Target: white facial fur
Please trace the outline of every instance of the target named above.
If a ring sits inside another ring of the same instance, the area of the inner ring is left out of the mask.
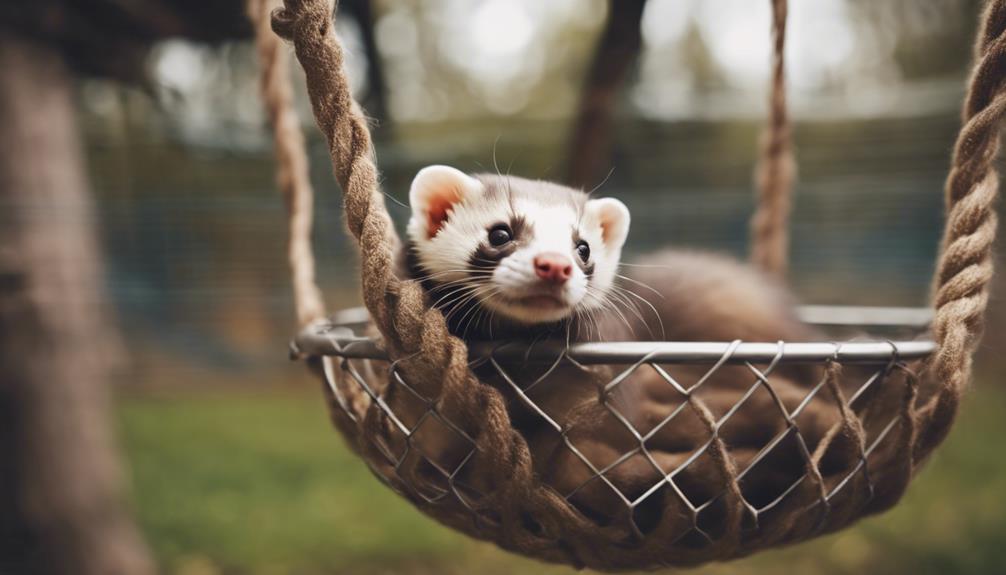
[[[418,173],[409,192],[413,214],[408,226],[408,234],[420,271],[437,289],[431,294],[438,305],[474,302],[498,316],[522,324],[552,323],[569,317],[577,311],[600,307],[612,285],[629,225],[629,211],[620,201],[609,198],[590,200],[581,192],[546,182],[534,182],[517,178],[474,178],[448,166],[429,166]],[[561,280],[549,280],[536,273],[536,258],[557,262],[569,261],[571,272]],[[502,223],[511,231],[512,242],[494,247],[489,239],[490,230]],[[580,239],[588,244],[591,256],[584,262],[576,248]]]

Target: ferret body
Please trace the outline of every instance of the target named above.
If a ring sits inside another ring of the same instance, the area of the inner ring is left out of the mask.
[[[658,340],[681,341],[808,341],[817,333],[797,319],[792,297],[781,285],[734,259],[706,253],[669,250],[642,259],[621,278],[617,272],[630,221],[629,209],[615,198],[592,198],[583,192],[552,183],[498,175],[468,175],[443,165],[420,170],[409,191],[412,211],[400,274],[422,282],[432,305],[442,310],[452,333],[468,341],[496,339],[536,341],[545,338],[580,341]],[[599,519],[612,518],[624,504],[604,483],[592,479],[596,469],[611,468],[606,475],[627,496],[638,496],[685,460],[708,439],[708,424],[695,408],[682,409],[674,425],[666,425],[667,416],[689,400],[653,368],[639,369],[611,392],[603,389],[624,366],[586,368],[564,361],[559,365],[507,365],[510,382],[488,365],[477,368],[480,379],[498,388],[508,400],[513,425],[524,435],[534,455],[536,471],[561,494],[569,495],[582,511]],[[785,417],[769,429],[741,412],[756,414],[779,407],[772,393],[753,393],[719,432],[740,459],[753,457],[760,447],[785,428]],[[713,418],[722,417],[759,378],[745,366],[724,366],[695,393],[707,403]],[[820,374],[813,368],[780,368],[773,376],[773,390],[786,409],[794,409]],[[805,435],[819,439],[838,417],[806,410]],[[701,379],[707,367],[661,366],[685,388]],[[709,497],[700,481],[689,485],[690,472],[679,475],[687,496]],[[661,472],[640,453],[619,462],[619,458],[639,446],[642,435]],[[557,425],[591,462],[593,470],[564,446]],[[513,389],[516,384],[551,421],[547,421]],[[429,437],[428,444],[445,451],[444,438]],[[698,474],[706,464],[698,460],[690,470]]]
[[[452,333],[468,341],[568,337],[570,341],[657,340],[690,341],[801,341],[813,333],[796,318],[793,298],[778,282],[724,255],[670,249],[647,257],[631,265],[625,277],[617,274],[630,220],[629,208],[614,198],[593,199],[581,191],[544,181],[485,174],[471,176],[445,166],[431,166],[419,172],[409,193],[413,212],[399,274],[421,281],[433,305],[443,311]],[[617,285],[620,276],[626,285]]]

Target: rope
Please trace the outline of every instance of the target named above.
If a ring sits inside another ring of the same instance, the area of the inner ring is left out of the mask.
[[[365,118],[352,99],[348,82],[343,69],[343,52],[334,34],[329,0],[286,0],[284,8],[278,9],[272,15],[272,28],[283,38],[293,40],[296,53],[306,73],[309,94],[319,128],[328,140],[335,176],[343,190],[346,222],[360,249],[363,298],[375,324],[388,344],[393,358],[420,352],[428,355],[425,365],[435,371],[454,370],[458,376],[467,373],[467,350],[463,342],[450,336],[441,312],[425,307],[423,290],[416,282],[399,280],[393,273],[395,253],[399,242],[379,188],[370,135]]]
[[[307,154],[303,134],[292,103],[292,90],[287,63],[286,49],[278,37],[271,32],[269,14],[274,0],[248,0],[248,15],[255,29],[255,38],[260,64],[260,91],[273,131],[277,169],[276,180],[285,200],[289,220],[287,255],[291,274],[295,309],[299,325],[304,326],[324,316],[324,306],[321,293],[315,279],[315,263],[311,241],[313,214],[313,190],[310,183]]]
[[[433,398],[440,414],[475,438],[477,454],[474,466],[484,465],[489,471],[491,497],[482,504],[499,512],[502,529],[501,545],[526,549],[548,547],[543,538],[529,533],[521,522],[520,509],[549,506],[554,494],[531,488],[534,482],[531,457],[526,442],[512,427],[503,397],[497,390],[479,381],[468,368],[468,350],[463,341],[449,334],[442,312],[426,305],[424,292],[418,282],[401,280],[394,275],[394,258],[399,242],[379,188],[371,140],[364,116],[352,98],[343,67],[343,51],[333,31],[331,0],[285,0],[284,7],[273,12],[272,27],[280,37],[293,41],[295,52],[305,71],[309,94],[319,128],[328,140],[335,177],[342,188],[347,226],[360,247],[363,300],[401,374],[425,397]],[[366,437],[358,437],[362,450],[372,449]],[[399,467],[396,472],[406,476],[415,471]]]
[[[347,224],[361,251],[364,300],[379,328],[389,327],[389,311],[385,301],[386,294],[403,292],[403,284],[392,275],[393,248],[397,240],[378,185],[371,141],[365,119],[352,100],[343,68],[343,53],[332,32],[331,3],[325,0],[311,1],[288,1],[285,8],[280,8],[272,13],[272,27],[281,37],[294,40],[296,54],[307,74],[309,94],[319,127],[326,138],[331,152],[335,175],[343,190]],[[383,334],[393,340],[397,339],[390,330],[382,329]]]
[[[791,206],[792,187],[796,172],[796,165],[792,151],[790,128],[786,105],[784,48],[785,44],[787,9],[787,0],[772,0],[773,68],[769,102],[770,108],[768,124],[762,136],[761,151],[755,175],[758,199],[758,206],[751,220],[751,262],[766,272],[779,277],[786,276],[789,244],[788,223]]]
[[[933,305],[936,311],[932,328],[938,349],[928,365],[929,373],[942,384],[939,394],[925,406],[919,415],[923,422],[915,453],[916,460],[924,459],[945,437],[955,417],[960,398],[971,377],[972,355],[981,337],[990,281],[993,273],[992,246],[996,235],[997,219],[994,207],[998,194],[998,176],[992,164],[999,150],[999,136],[1006,105],[1006,0],[991,0],[987,6],[975,50],[976,63],[962,112],[963,125],[959,133],[945,190],[946,225],[934,278]]]

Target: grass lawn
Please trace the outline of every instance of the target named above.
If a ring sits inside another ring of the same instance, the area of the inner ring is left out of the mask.
[[[329,427],[320,392],[298,391],[179,393],[120,397],[118,407],[120,431],[131,462],[136,513],[165,572],[186,575],[237,574],[408,573],[435,574],[570,573],[574,571],[518,558],[456,534],[426,518],[377,482],[363,465],[345,450],[338,435]],[[953,434],[911,488],[903,503],[893,511],[818,541],[696,571],[703,573],[910,573],[914,575],[960,573],[989,574],[1006,572],[1006,390],[979,388],[970,395]]]

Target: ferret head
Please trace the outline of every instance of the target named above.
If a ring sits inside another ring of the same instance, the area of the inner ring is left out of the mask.
[[[447,166],[430,166],[417,173],[410,190],[412,216],[408,226],[413,273],[429,290],[435,305],[450,315],[458,308],[487,310],[491,320],[505,320],[522,325],[556,323],[580,312],[602,307],[612,287],[631,216],[622,202],[610,198],[590,199],[586,193],[552,183],[498,175],[469,175]]]

